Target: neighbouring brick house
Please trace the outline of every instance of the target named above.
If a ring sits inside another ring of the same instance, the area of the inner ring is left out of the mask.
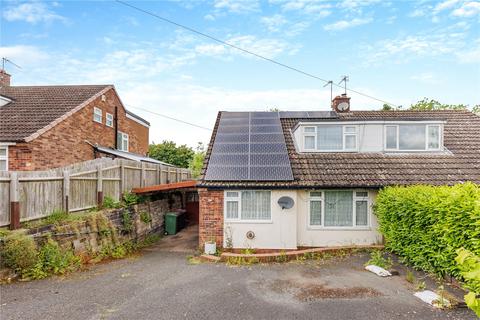
[[[113,85],[73,85],[51,86],[10,86],[10,75],[0,69],[0,170],[43,170],[62,166],[103,156],[122,157],[137,160],[147,155],[149,140],[149,123],[145,120],[125,109]]]
[[[381,243],[382,239],[372,207],[379,189],[391,185],[410,185],[414,184],[449,185],[470,181],[480,184],[480,117],[468,111],[350,111],[349,97],[341,96],[334,99],[331,111],[291,112],[219,112],[205,161],[202,179],[199,184],[200,212],[199,224],[200,246],[206,241],[214,240],[218,246],[238,248],[287,249],[307,247],[353,245],[367,245]]]

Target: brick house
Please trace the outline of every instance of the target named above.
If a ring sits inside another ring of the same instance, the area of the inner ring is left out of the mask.
[[[291,112],[219,112],[205,161],[203,175],[199,184],[199,245],[212,240],[220,247],[270,249],[295,249],[301,247],[312,247],[377,244],[383,241],[372,209],[378,190],[388,185],[410,185],[414,184],[449,185],[470,181],[480,184],[480,117],[468,111],[350,111],[349,97],[341,96],[334,99],[331,111]]]
[[[0,69],[0,170],[44,170],[104,156],[140,159],[147,155],[149,142],[149,123],[145,120],[125,109],[113,85],[76,85],[54,86],[10,86],[10,75]]]

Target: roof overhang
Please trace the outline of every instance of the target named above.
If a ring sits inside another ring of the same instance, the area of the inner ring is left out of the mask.
[[[141,162],[145,162],[150,163],[159,164],[167,166],[174,167],[174,165],[163,162],[149,157],[143,156],[139,154],[122,151],[114,149],[107,147],[96,145],[92,147],[97,151],[101,153],[112,155],[116,157],[122,158],[135,161]]]

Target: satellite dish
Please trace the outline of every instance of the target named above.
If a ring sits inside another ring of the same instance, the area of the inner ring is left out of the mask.
[[[291,209],[294,205],[295,202],[294,201],[291,197],[286,196],[282,196],[278,201],[279,206],[283,209]]]

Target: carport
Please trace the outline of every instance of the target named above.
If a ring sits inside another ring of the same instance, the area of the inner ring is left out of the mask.
[[[197,180],[189,180],[187,181],[155,185],[151,186],[132,189],[132,193],[139,195],[158,196],[164,196],[177,195],[181,197],[182,207],[186,212],[186,219],[189,225],[198,225],[199,221],[199,199],[196,184],[197,186]]]

